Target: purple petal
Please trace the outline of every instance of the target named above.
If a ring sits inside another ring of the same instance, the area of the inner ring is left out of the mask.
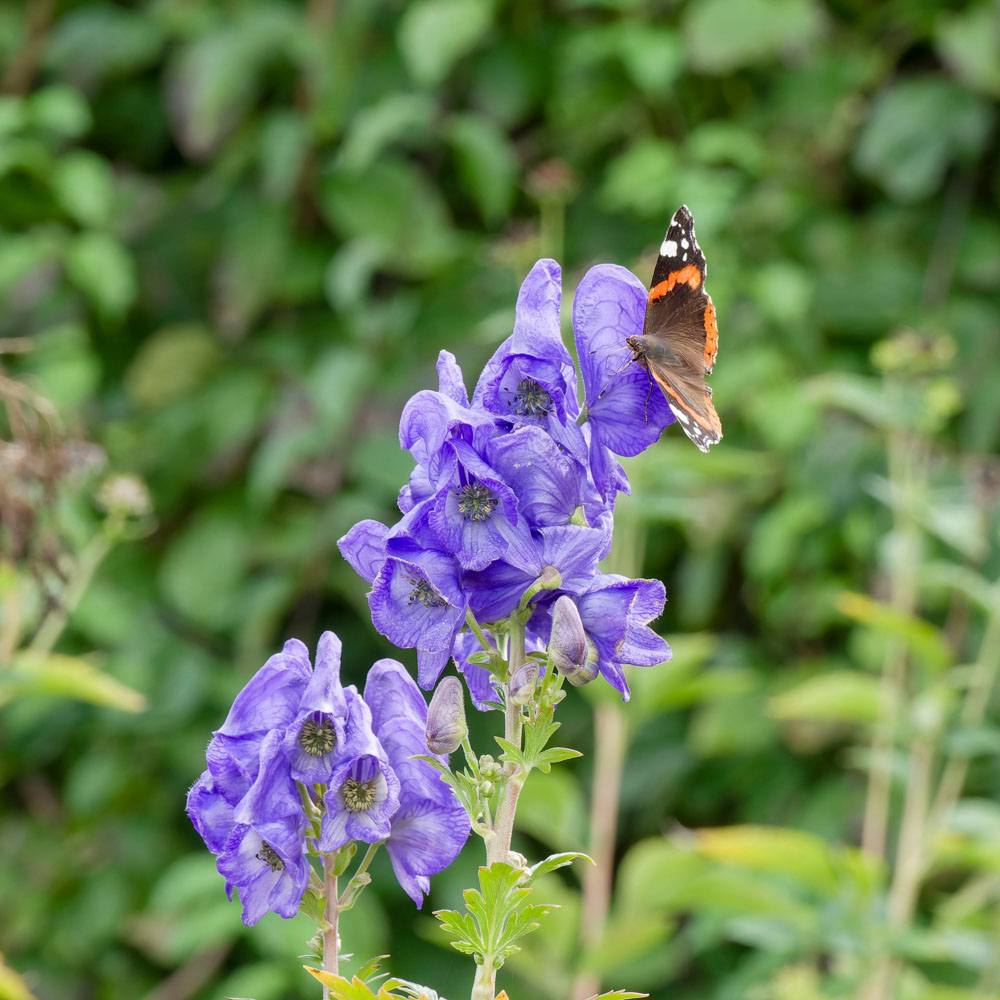
[[[450,650],[446,649],[435,651],[431,651],[418,648],[417,652],[418,668],[418,679],[420,686],[426,690],[432,689],[446,666],[450,657]]]
[[[217,732],[226,736],[237,737],[285,726],[295,717],[304,691],[312,675],[307,648],[299,641],[292,638],[286,642],[281,653],[273,655],[256,673],[237,696],[224,724]]]
[[[439,379],[439,392],[462,405],[468,406],[468,396],[461,369],[457,363],[455,356],[446,350],[441,350],[436,365]]]
[[[385,540],[389,529],[379,521],[365,520],[354,525],[337,543],[342,554],[356,572],[371,584],[385,559]]]
[[[387,846],[394,870],[401,884],[419,906],[422,901],[422,893],[418,898],[411,890],[413,885],[402,875],[427,876],[440,872],[455,860],[468,838],[471,829],[468,814],[453,795],[450,804],[443,804],[439,801],[426,799],[413,800],[403,804],[395,820]]]
[[[223,851],[235,825],[233,806],[217,788],[210,772],[206,770],[190,791],[187,798],[186,810],[192,823],[210,851],[215,854],[219,854]]]
[[[290,772],[288,762],[283,750],[283,731],[271,731],[261,746],[261,764],[257,779],[236,808],[234,815],[237,823],[251,826],[259,836],[284,856],[294,856],[301,845],[305,829],[305,819],[299,794]]]
[[[450,650],[453,636],[464,620],[466,601],[459,583],[456,563],[451,556],[396,539],[394,551],[400,553],[387,559],[374,582],[373,590],[368,596],[373,622],[377,630],[402,648],[416,647],[433,651]]]
[[[342,717],[346,711],[346,703],[343,689],[340,682],[340,670],[342,650],[342,643],[338,636],[330,631],[324,631],[318,641],[315,659],[315,667],[299,707],[304,710],[336,714]]]
[[[578,506],[582,505],[587,476],[581,466],[563,453],[549,434],[537,427],[522,427],[511,434],[495,438],[488,446],[489,461],[518,498],[519,509],[532,527],[567,524]]]

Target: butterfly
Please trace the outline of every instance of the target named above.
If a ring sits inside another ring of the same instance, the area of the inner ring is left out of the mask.
[[[711,389],[705,382],[705,376],[711,374],[716,360],[718,341],[715,307],[705,289],[706,262],[695,236],[693,217],[686,206],[681,206],[672,217],[661,245],[649,292],[642,336],[627,337],[626,343],[633,353],[632,359],[645,369],[662,390],[671,409],[684,432],[701,451],[706,452],[722,438],[721,422],[712,402]]]

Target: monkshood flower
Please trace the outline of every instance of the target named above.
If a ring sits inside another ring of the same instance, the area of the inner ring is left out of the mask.
[[[403,666],[395,660],[385,659],[376,662],[369,673],[364,690],[365,701],[371,708],[374,730],[400,780],[400,807],[392,818],[387,848],[398,882],[419,907],[429,888],[429,877],[441,871],[454,861],[469,836],[471,827],[468,815],[451,790],[425,761],[413,759],[416,755],[427,755],[426,733],[428,708],[418,688]],[[446,765],[447,756],[432,755]]]
[[[269,910],[287,918],[296,914],[311,876],[310,852],[333,853],[352,841],[387,842],[403,887],[419,903],[431,876],[453,860],[464,842],[457,813],[466,814],[450,788],[440,782],[432,767],[407,758],[426,751],[423,736],[428,710],[413,681],[406,677],[405,700],[387,698],[379,677],[388,676],[384,663],[373,668],[367,689],[378,708],[378,720],[354,687],[342,688],[339,677],[341,643],[330,631],[319,639],[314,670],[304,644],[290,639],[279,654],[271,657],[238,694],[224,724],[208,745],[207,767],[188,795],[187,810],[194,826],[215,855],[230,898],[234,889],[239,890],[245,924],[254,924]],[[415,810],[425,818],[415,829],[443,829],[443,846],[429,863],[405,837]],[[403,752],[399,741],[408,733]]]
[[[572,598],[590,648],[580,664],[582,670],[587,671],[587,659],[596,653],[598,672],[623,695],[623,701],[629,700],[630,690],[624,675],[623,666],[654,666],[670,660],[672,655],[669,645],[649,627],[648,623],[661,614],[665,603],[665,589],[661,581],[644,579],[631,580],[615,574],[601,574],[595,578],[586,592]],[[538,633],[552,637],[553,624],[551,607],[539,607],[528,624]],[[558,636],[558,645],[562,648],[564,643],[571,660],[573,644]]]
[[[286,918],[295,917],[309,879],[310,866],[304,851],[305,817],[296,785],[291,775],[282,745],[284,733],[274,728],[262,741],[258,776],[234,811],[235,825],[217,861],[217,870],[225,877],[227,894],[231,900],[233,888],[238,886],[243,907],[243,922],[249,926],[255,924],[269,909]]]
[[[590,269],[578,287],[574,301],[573,321],[577,350],[584,387],[584,409],[590,430],[590,465],[596,486],[605,500],[612,499],[616,491],[628,492],[628,480],[614,455],[635,456],[657,441],[664,428],[674,421],[674,417],[662,393],[644,369],[635,364],[628,364],[629,356],[625,343],[627,337],[641,334],[647,305],[647,288],[628,270],[617,265],[603,264]]]
[[[508,423],[542,426],[572,456],[586,462],[586,445],[576,419],[579,414],[576,371],[562,339],[560,323],[561,289],[561,269],[554,260],[539,260],[522,283],[516,306],[514,330],[487,363],[476,387],[473,401]]]

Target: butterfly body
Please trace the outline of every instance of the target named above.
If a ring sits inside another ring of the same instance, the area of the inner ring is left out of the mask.
[[[722,438],[721,423],[711,400],[711,390],[704,377],[712,372],[716,358],[718,339],[714,304],[705,290],[706,263],[695,236],[693,218],[686,206],[681,206],[672,218],[661,246],[649,293],[642,336],[627,337],[626,344],[633,354],[633,360],[642,366],[660,387],[677,420],[689,438],[705,453]]]

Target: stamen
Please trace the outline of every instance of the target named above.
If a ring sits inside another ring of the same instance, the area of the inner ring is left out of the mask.
[[[351,812],[368,811],[374,803],[376,794],[375,783],[374,779],[361,782],[353,778],[347,778],[341,788],[341,796],[345,806]]]
[[[307,719],[300,728],[299,741],[301,746],[305,752],[313,756],[323,756],[335,747],[337,740],[336,732],[332,720],[324,719],[318,722],[312,719]]]
[[[262,842],[261,851],[256,854],[256,858],[265,863],[270,867],[272,871],[281,871],[285,867],[284,863],[271,846],[265,842]]]
[[[464,515],[467,520],[476,521],[483,521],[489,518],[498,504],[498,499],[489,488],[482,484],[474,483],[463,487],[457,491],[459,512]]]
[[[552,407],[552,400],[549,392],[533,379],[524,378],[518,383],[514,411],[518,415],[534,417],[544,417],[549,413]]]
[[[445,606],[448,602],[438,595],[426,580],[411,577],[409,582],[415,587],[408,596],[408,605],[420,603],[427,608],[436,608]]]

